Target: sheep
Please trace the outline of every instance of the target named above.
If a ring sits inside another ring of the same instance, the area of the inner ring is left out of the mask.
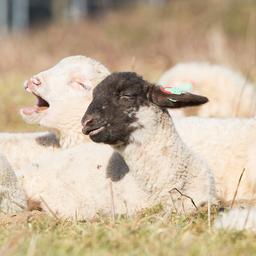
[[[91,89],[106,76],[110,72],[102,65],[93,59],[82,56],[72,56],[63,59],[55,66],[34,76],[28,81],[24,83],[25,90],[34,95],[37,99],[35,107],[26,107],[21,109],[20,113],[24,121],[31,124],[38,124],[51,130],[53,132],[29,133],[4,133],[0,134],[0,149],[7,157],[15,171],[22,170],[27,163],[32,161],[39,155],[49,152],[55,152],[61,149],[69,148],[88,141],[82,134],[80,122],[83,112],[81,105],[86,104],[89,100],[91,96]],[[73,121],[66,122],[67,117],[71,118],[71,114]]]
[[[202,95],[206,95],[210,101],[209,103],[199,107],[193,107],[172,111],[171,113],[176,116],[191,116],[214,117],[253,117],[256,113],[256,93],[255,86],[247,80],[247,78],[232,70],[220,65],[214,65],[206,63],[201,63],[194,62],[190,63],[184,63],[178,64],[164,73],[158,81],[158,84],[163,85],[168,85],[172,86],[178,83],[187,82],[191,83],[193,86],[193,92]]]
[[[25,193],[18,181],[13,170],[5,157],[0,152],[0,212],[2,213],[6,213],[13,214],[21,211],[25,209],[26,209],[27,205]]]
[[[188,118],[174,118],[174,124],[181,137],[193,151],[199,154],[209,165],[213,172],[215,178],[217,194],[221,199],[227,203],[232,201],[237,187],[238,182],[243,170],[245,170],[242,177],[236,197],[236,201],[245,200],[250,200],[255,193],[256,179],[255,171],[256,165],[255,155],[256,149],[256,118],[228,118],[224,119],[212,118],[186,117]]]
[[[209,198],[215,199],[215,190],[214,179],[211,172],[206,163],[190,150],[179,136],[172,121],[165,108],[174,108],[199,105],[207,102],[209,100],[202,96],[185,93],[179,95],[167,93],[159,87],[149,83],[133,72],[121,72],[111,74],[100,83],[96,87],[93,92],[93,98],[84,115],[82,121],[84,134],[89,136],[91,140],[97,143],[104,143],[112,146],[112,148],[123,156],[129,168],[129,171],[147,195],[147,201],[150,206],[157,203],[162,203],[174,209],[180,210],[190,211],[208,202]],[[184,200],[177,194],[185,195],[192,200]],[[174,196],[171,192],[177,192]]]

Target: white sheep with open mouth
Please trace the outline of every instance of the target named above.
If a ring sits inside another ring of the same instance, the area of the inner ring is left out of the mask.
[[[84,108],[91,98],[91,89],[106,76],[110,73],[105,67],[93,59],[82,56],[73,56],[64,59],[53,67],[34,76],[29,80],[24,83],[25,90],[35,96],[37,101],[35,106],[23,108],[20,111],[22,117],[27,123],[34,124],[38,124],[51,130],[51,133],[46,132],[36,133],[2,133],[0,137],[0,149],[6,156],[15,170],[19,170],[24,169],[24,165],[33,160],[38,156],[46,152],[67,148],[80,144],[87,139],[81,135],[81,128],[80,121],[82,114]],[[65,121],[72,116],[72,121]]]
[[[199,94],[207,96],[209,99],[209,103],[198,107],[190,107],[183,109],[172,111],[171,113],[177,116],[191,116],[214,117],[253,117],[256,113],[256,87],[248,79],[241,74],[223,66],[197,62],[193,62],[189,63],[179,63],[165,72],[158,81],[158,84],[166,86],[172,86],[178,83],[189,83],[193,85],[193,92]]]

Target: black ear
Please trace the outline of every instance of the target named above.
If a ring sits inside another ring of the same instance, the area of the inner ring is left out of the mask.
[[[178,94],[175,94],[165,90],[165,89],[159,86],[152,86],[150,90],[149,96],[149,100],[155,104],[161,107],[170,108],[179,108],[184,107],[195,106],[203,104],[208,102],[208,98],[190,93],[186,92]]]

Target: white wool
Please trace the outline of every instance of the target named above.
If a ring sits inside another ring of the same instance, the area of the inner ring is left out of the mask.
[[[81,145],[52,154],[44,154],[42,157],[35,160],[25,169],[23,180],[23,185],[30,199],[41,203],[42,208],[51,214],[51,211],[60,217],[78,219],[86,219],[95,217],[97,213],[104,213],[110,215],[112,205],[111,201],[110,180],[106,178],[106,168],[113,151],[109,146],[102,146],[92,142]],[[113,184],[115,213],[120,214],[126,214],[130,215],[146,206],[145,196],[138,188],[129,174],[121,181]]]
[[[58,141],[54,135],[50,133],[46,132],[35,132],[33,133],[0,133],[0,151],[4,153],[7,157],[9,162],[11,163],[12,167],[15,171],[16,175],[19,175],[19,170],[24,168],[28,163],[30,163],[39,156],[44,154],[48,152],[54,152],[59,149],[58,146]]]
[[[245,169],[238,191],[236,199],[239,200],[249,200],[255,194],[256,182],[256,161],[255,157],[256,151],[256,119],[254,118],[243,119],[235,118],[224,119],[210,118],[189,117],[187,118],[174,118],[174,122],[178,132],[182,138],[191,149],[199,154],[205,160],[206,160],[213,172],[215,179],[217,192],[219,197],[226,201],[231,201],[235,193],[239,178],[242,173],[243,169]]]
[[[181,199],[177,198],[173,199],[171,191],[175,189],[192,198],[197,206],[208,202],[209,198],[215,198],[215,193],[214,180],[206,163],[199,158],[187,148],[180,138],[175,128],[169,115],[154,105],[147,107],[141,107],[135,116],[138,120],[134,126],[137,128],[131,135],[128,145],[117,148],[124,158],[129,168],[130,172],[138,182],[140,187],[148,194],[147,201],[152,205],[160,202],[164,202],[180,211],[183,207],[187,210],[196,210],[190,200],[185,200],[184,205],[180,202],[186,198]]]
[[[0,153],[0,212],[3,213],[9,213],[13,214],[19,212],[27,208],[26,202],[26,199],[24,191],[17,180],[17,179],[13,170],[5,157]]]
[[[164,73],[159,79],[158,84],[163,85],[172,85],[178,82],[193,82],[193,93],[200,95],[203,95],[209,98],[209,103],[203,105],[198,107],[192,107],[171,111],[171,113],[177,116],[191,116],[216,117],[250,117],[256,115],[256,94],[255,85],[249,82],[247,78],[243,76],[239,73],[220,65],[213,65],[205,63],[199,63],[194,62],[190,63],[184,63],[178,64]]]
[[[230,211],[223,213],[220,214],[216,220],[214,224],[214,228],[217,229],[223,229],[233,231],[238,231],[247,230],[256,233],[256,209],[255,207],[249,208],[250,207],[242,209],[238,208],[231,209]]]

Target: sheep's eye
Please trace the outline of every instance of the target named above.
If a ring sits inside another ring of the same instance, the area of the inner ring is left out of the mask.
[[[132,95],[121,95],[120,98],[123,99],[131,99],[132,97]]]
[[[77,82],[80,86],[87,90],[91,89],[90,88],[89,86],[81,82]]]

